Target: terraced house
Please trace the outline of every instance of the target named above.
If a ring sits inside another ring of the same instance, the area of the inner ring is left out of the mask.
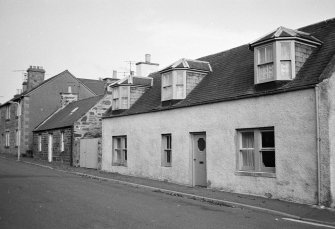
[[[0,152],[3,153],[17,154],[20,147],[20,154],[27,155],[32,155],[32,149],[33,139],[32,130],[46,118],[61,106],[61,98],[65,101],[73,99],[74,95],[80,99],[91,97],[100,94],[104,94],[104,84],[96,79],[97,85],[92,85],[91,80],[87,81],[84,79],[79,80],[66,70],[44,81],[45,75],[45,71],[42,67],[36,66],[30,66],[27,71],[27,76],[22,85],[22,93],[16,95],[10,100],[0,106],[0,112],[1,116],[0,125]],[[88,86],[84,83],[89,82]]]
[[[256,40],[238,47],[194,60],[182,59],[151,75],[153,82],[135,103],[128,107],[113,108],[103,119],[103,141],[102,166],[103,170],[196,186],[197,185],[233,192],[257,195],[303,203],[335,205],[335,23],[335,19],[324,21],[294,30],[280,27]]]

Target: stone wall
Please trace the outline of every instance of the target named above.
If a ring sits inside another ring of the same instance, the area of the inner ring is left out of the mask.
[[[73,166],[79,166],[80,157],[79,148],[78,150],[80,138],[96,138],[101,136],[102,115],[111,107],[112,102],[112,95],[106,94],[100,101],[85,114],[78,120],[74,124],[74,137]]]
[[[295,70],[296,74],[297,74],[307,59],[313,51],[313,48],[310,46],[295,42]]]
[[[49,138],[49,134],[52,134],[53,138],[52,151],[52,161],[59,161],[66,164],[72,164],[72,128],[63,128],[61,129],[57,129],[48,131],[36,132],[33,133],[33,154],[34,158],[38,158],[44,160],[48,160],[48,152]],[[61,135],[62,131],[64,134],[64,151],[61,151]],[[41,151],[39,151],[38,146],[38,136],[42,136],[41,137],[42,144]]]
[[[18,118],[16,114],[17,114],[17,105],[15,104],[9,104],[10,110],[10,119],[6,119],[6,109],[7,105],[5,106],[0,107],[0,153],[5,153],[14,155],[18,153],[18,149],[16,145],[16,131],[18,128]],[[10,139],[10,143],[9,147],[6,147],[5,144],[6,143],[5,138],[6,133],[9,133]]]
[[[204,77],[207,74],[192,72],[187,71],[186,76],[186,96],[195,88]]]

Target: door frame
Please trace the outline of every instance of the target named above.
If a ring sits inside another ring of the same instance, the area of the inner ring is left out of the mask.
[[[48,162],[52,162],[53,152],[53,135],[52,133],[48,133]]]
[[[206,131],[200,131],[196,132],[190,132],[190,155],[191,169],[192,173],[191,177],[191,181],[193,188],[195,185],[195,171],[194,154],[194,149],[193,151],[194,143],[194,136],[199,135],[204,135],[206,138],[206,151],[205,155],[206,163],[206,180],[207,178],[207,144],[207,138]]]

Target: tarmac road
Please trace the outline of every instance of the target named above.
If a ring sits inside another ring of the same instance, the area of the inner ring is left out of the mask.
[[[213,205],[200,201],[168,195],[161,193],[111,182],[101,181],[85,178],[57,171],[0,158],[0,229],[12,228],[16,229],[25,228],[29,229],[50,228],[138,228],[255,228],[323,228],[284,220],[277,216],[245,209]]]

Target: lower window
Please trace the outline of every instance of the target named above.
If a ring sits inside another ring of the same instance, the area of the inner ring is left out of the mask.
[[[266,172],[275,173],[276,164],[275,163],[275,140],[274,127],[270,128],[264,128],[254,129],[238,130],[239,149],[238,156],[238,164],[239,171],[262,172]]]
[[[162,137],[162,166],[169,167],[171,166],[172,162],[172,139],[171,134],[163,134]]]
[[[116,136],[114,137],[113,138],[113,165],[120,166],[127,166],[127,137],[125,136]]]

